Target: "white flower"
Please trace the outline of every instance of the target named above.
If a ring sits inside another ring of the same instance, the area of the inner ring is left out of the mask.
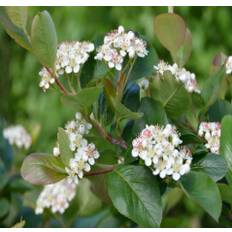
[[[178,81],[179,81],[183,83],[185,88],[188,92],[193,92],[200,93],[200,91],[197,85],[195,74],[188,71],[184,68],[179,68],[177,64],[170,65],[161,60],[158,64],[159,65],[154,66],[154,68],[162,77],[164,74],[164,73],[169,71],[175,78],[177,82]]]
[[[69,140],[69,147],[73,154],[73,158],[70,159],[68,167],[64,167],[69,177],[68,179],[70,183],[78,183],[79,179],[83,178],[85,172],[90,171],[91,165],[95,165],[95,160],[99,158],[100,155],[93,143],[88,143],[87,139],[83,137],[88,134],[92,127],[92,125],[85,120],[80,112],[75,113],[75,119],[68,122],[65,126],[65,132],[67,133]],[[59,144],[53,149],[53,155],[58,156],[60,152],[59,149]]]
[[[147,90],[149,87],[149,80],[145,78],[141,78],[138,82],[139,87],[144,90]]]
[[[62,75],[65,73],[69,74],[72,73],[77,73],[80,71],[81,65],[82,65],[87,61],[89,57],[89,53],[93,51],[94,49],[94,44],[87,42],[71,41],[73,42],[64,42],[59,45],[57,52],[56,62],[55,64],[56,72],[58,75]]]
[[[118,29],[111,32],[107,34],[104,38],[104,44],[97,49],[97,53],[95,57],[95,59],[99,60],[103,60],[108,63],[109,68],[114,68],[121,71],[124,58],[127,54],[128,55],[130,59],[134,58],[135,56],[144,57],[149,53],[146,49],[146,42],[141,39],[135,36],[135,34],[131,31],[130,31],[126,33],[123,27],[119,25]]]
[[[50,85],[55,83],[55,81],[54,76],[53,78],[51,74],[46,68],[42,68],[40,72],[39,73],[40,77],[41,75],[41,80],[39,84],[39,88],[40,87],[42,88],[44,92],[50,87]]]
[[[229,56],[227,59],[225,66],[226,70],[226,74],[231,74],[232,72],[232,56]]]
[[[153,126],[155,125],[146,126],[146,128],[142,130],[138,137],[133,140],[132,145],[133,145],[132,154],[133,157],[138,157],[144,160],[146,166],[151,166],[154,175],[159,175],[161,179],[171,175],[174,180],[178,180],[181,176],[187,173],[190,169],[191,159],[192,161],[190,150],[183,146],[181,147],[182,140],[180,139],[175,127],[168,123],[165,127]]]
[[[59,213],[63,214],[65,211],[69,206],[71,200],[75,197],[76,191],[76,186],[74,183],[70,183],[67,178],[55,184],[46,185],[43,190],[40,194],[37,200],[36,205],[35,213],[38,214],[42,214],[45,208],[50,208],[53,214],[54,213]]]
[[[57,157],[58,156],[60,155],[60,150],[58,146],[56,147],[54,147],[53,150],[53,155]]]
[[[198,132],[199,136],[204,137],[207,142],[205,145],[206,147],[207,148],[213,153],[219,154],[220,146],[220,145],[221,127],[219,122],[201,122]]]
[[[31,136],[30,135],[25,129],[24,127],[20,125],[15,125],[17,126],[11,126],[3,130],[3,134],[4,138],[8,140],[11,145],[15,145],[19,148],[23,148],[27,149],[31,146],[32,140]]]
[[[157,72],[158,73],[162,75],[167,71],[171,71],[169,69],[169,65],[165,62],[161,60],[158,64],[153,66],[154,68]]]

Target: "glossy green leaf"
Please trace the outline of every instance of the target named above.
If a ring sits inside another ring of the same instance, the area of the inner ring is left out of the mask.
[[[153,94],[153,98],[154,98],[162,103],[167,113],[168,117],[172,118],[176,118],[182,115],[187,112],[191,109],[191,98],[189,93],[187,92],[182,83],[177,82],[172,76],[165,76],[164,78],[160,79],[161,78],[156,78],[155,83]]]
[[[62,97],[62,101],[66,104],[70,105],[74,107],[75,107],[76,111],[83,111],[84,109],[88,109],[93,103],[97,101],[99,95],[102,90],[102,87],[96,86],[98,87],[93,87],[85,88],[81,90],[74,96],[64,96]]]
[[[86,216],[90,215],[94,213],[101,208],[101,202],[91,191],[91,184],[89,180],[87,179],[83,179],[79,184],[79,185],[77,189],[77,199],[78,209],[77,211],[79,216]]]
[[[57,182],[62,179],[66,177],[66,176],[63,163],[57,158],[55,156],[51,155],[38,153],[34,153],[26,157],[23,162],[21,170],[21,174],[24,179],[33,184],[40,185],[45,185]]]
[[[101,201],[95,196],[91,190],[91,184],[89,180],[85,178],[78,183],[76,190],[76,195],[74,199],[72,201],[69,207],[65,212],[63,216],[65,220],[66,225],[72,225],[77,219],[77,218],[90,216],[100,210],[102,205]]]
[[[189,59],[190,55],[191,55],[192,47],[192,37],[191,33],[189,29],[186,29],[184,42],[183,43],[176,54],[173,54],[174,61],[181,67],[185,65]]]
[[[112,100],[115,111],[116,117],[117,115],[118,120],[131,119],[137,119],[141,118],[143,114],[142,113],[134,112],[129,109],[120,102],[115,99],[116,100]]]
[[[3,216],[7,216],[6,215],[9,211],[10,205],[8,200],[4,198],[1,198],[0,201],[0,210],[1,208],[0,213],[0,218],[5,217]]]
[[[33,51],[33,52],[42,65],[46,66],[47,67],[54,68],[55,61],[56,57],[57,47],[57,38],[55,26],[52,20],[52,19],[47,11],[44,11],[39,13],[34,17],[31,28],[31,40]]]
[[[14,25],[26,31],[27,20],[28,14],[28,7],[20,6],[7,6],[6,9],[7,14],[10,19]]]
[[[209,154],[206,156],[196,164],[197,168],[195,169],[198,169],[204,172],[209,176],[215,181],[217,181],[223,178],[226,174],[228,170],[228,168],[225,160],[222,155],[216,154]]]
[[[31,49],[31,45],[29,37],[27,35],[23,29],[18,27],[12,23],[12,22],[5,11],[5,9],[4,7],[0,7],[0,22],[6,31],[9,36],[13,39],[14,39],[16,43],[17,43],[24,48],[30,51]]]
[[[223,79],[225,75],[225,70],[226,69],[222,68],[219,70],[205,81],[204,84],[202,91],[202,96],[208,106],[209,106],[215,102],[215,100],[223,94],[221,87],[223,83]]]
[[[69,162],[72,157],[73,159],[73,153],[70,149],[70,142],[69,138],[67,134],[63,128],[59,128],[58,130],[58,134],[57,135],[60,152],[60,155],[61,159],[63,162],[65,166],[69,166]]]
[[[146,98],[142,98],[138,111],[143,113],[143,117],[135,121],[133,129],[134,133],[133,131],[134,134],[138,134],[141,130],[145,128],[146,124],[151,124],[156,125],[154,124],[165,125],[168,121],[167,116],[165,111],[161,103],[160,102],[148,97],[144,97]]]
[[[219,99],[210,107],[208,112],[209,118],[210,121],[215,122],[221,122],[222,118],[226,115],[232,115],[232,104],[225,100],[221,100]]]
[[[142,58],[137,58],[130,75],[130,79],[132,80],[136,80],[140,78],[145,77],[151,76],[154,72],[154,67],[153,67],[156,62],[157,64],[159,59],[157,53],[154,47],[151,46],[147,48],[149,52],[148,55]]]
[[[217,221],[218,221],[220,214],[221,214],[222,204],[220,193],[216,183],[212,180],[209,176],[202,172],[197,172],[191,171],[191,172],[183,176],[180,181],[183,190],[186,194],[188,196],[193,200],[199,204],[205,211]]]
[[[232,186],[232,116],[226,116],[222,119],[221,128],[220,147],[220,154],[223,155],[227,163],[228,168],[228,172],[226,176],[227,179],[231,186]]]
[[[223,183],[219,183],[218,185],[221,195],[223,201],[229,204],[230,204],[231,208],[232,206],[232,187]]]
[[[162,207],[160,194],[158,184],[156,179],[149,170],[149,169],[143,166],[134,166],[123,166],[119,167],[108,176],[108,188],[109,194],[112,200],[115,207],[120,213],[129,218],[135,222],[139,225],[145,227],[157,227],[160,225],[162,216]]]
[[[185,40],[185,34],[187,29],[184,21],[179,15],[171,13],[164,13],[166,14],[161,14],[155,17],[154,24],[154,28],[155,34],[159,40],[161,44],[173,54],[177,53],[180,48],[183,44]]]

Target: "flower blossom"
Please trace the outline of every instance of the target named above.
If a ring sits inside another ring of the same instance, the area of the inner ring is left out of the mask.
[[[99,153],[93,143],[90,143],[83,137],[88,134],[92,127],[92,125],[85,120],[82,116],[78,111],[75,116],[75,120],[69,121],[65,126],[65,131],[67,134],[70,142],[69,147],[73,154],[73,158],[71,158],[69,162],[69,166],[65,168],[66,171],[69,176],[69,179],[72,183],[73,181],[77,184],[79,179],[83,178],[84,172],[88,172],[91,170],[91,166],[95,164],[95,160],[99,158]],[[57,144],[53,149],[54,156],[59,156],[60,152],[59,148],[59,144]]]
[[[232,56],[229,56],[227,59],[225,66],[226,70],[226,74],[231,74],[232,72]]]
[[[132,145],[133,145],[132,154],[133,157],[138,157],[144,160],[146,166],[150,166],[153,171],[153,175],[159,175],[161,179],[167,176],[171,176],[176,182],[183,175],[190,171],[190,167],[192,159],[190,150],[185,146],[180,146],[182,142],[174,126],[168,124],[164,127],[149,125],[151,126],[146,125],[146,128],[142,130],[138,137],[133,140]]]
[[[126,33],[123,26],[119,26],[118,29],[115,30],[107,34],[104,38],[104,44],[97,49],[97,53],[95,57],[95,59],[99,60],[103,60],[108,63],[109,68],[116,68],[116,70],[121,70],[124,59],[124,58],[127,54],[131,60],[133,58],[136,56],[140,57],[144,57],[149,53],[146,49],[146,42],[136,36],[134,32],[130,31]]]
[[[142,79],[138,80],[138,84],[140,88],[140,89],[147,90],[149,87],[149,80],[145,78],[140,78]]]
[[[75,197],[76,191],[76,187],[75,183],[69,182],[67,178],[66,178],[54,184],[50,184],[45,186],[37,199],[35,213],[37,214],[41,214],[43,213],[45,208],[51,208],[52,213],[57,213],[63,214],[68,207],[69,207],[70,201]]]
[[[8,140],[11,145],[15,145],[19,148],[22,148],[29,149],[30,145],[31,147],[32,139],[30,135],[25,129],[22,125],[17,125],[15,126],[11,126],[3,130],[3,137]]]
[[[55,78],[53,77],[52,76],[50,72],[45,68],[42,68],[40,72],[39,71],[39,75],[41,78],[41,82],[40,80],[39,87],[41,87],[42,88],[44,92],[48,89],[49,89],[50,85],[55,83]]]
[[[195,74],[188,71],[184,68],[180,68],[177,64],[170,65],[163,61],[160,61],[156,66],[155,64],[154,68],[159,75],[163,76],[165,72],[171,72],[171,74],[175,77],[176,81],[181,82],[184,84],[185,89],[189,92],[193,92],[200,93],[200,89],[198,88]]]
[[[60,44],[57,50],[55,65],[55,73],[57,76],[57,78],[65,73],[67,74],[74,73],[78,73],[80,70],[82,65],[87,61],[89,57],[89,53],[93,51],[94,49],[94,44],[86,41],[82,42],[77,41],[73,41],[71,42],[64,42]],[[39,74],[41,76],[41,80],[39,85],[45,92],[50,86],[50,85],[55,83],[55,79],[48,70],[44,67],[43,67]]]
[[[208,149],[213,153],[219,154],[220,146],[220,145],[221,127],[219,122],[201,122],[198,132],[199,136],[204,137],[207,142],[205,145],[207,149]]]
[[[65,73],[69,74],[73,72],[74,73],[78,73],[82,65],[87,61],[89,57],[89,53],[93,51],[94,49],[94,44],[89,42],[84,42],[74,41],[72,42],[64,42],[60,44],[57,51],[57,55],[55,67],[58,74],[58,75],[62,75]]]

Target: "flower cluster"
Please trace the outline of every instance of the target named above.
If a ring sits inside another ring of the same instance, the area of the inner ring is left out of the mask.
[[[75,41],[71,42],[64,42],[60,44],[57,51],[56,66],[55,64],[56,71],[58,75],[62,75],[65,73],[69,74],[73,72],[74,73],[78,73],[80,69],[81,65],[85,63],[89,57],[89,53],[93,51],[94,49],[94,44],[89,42],[84,42]]]
[[[121,70],[124,59],[124,57],[128,54],[129,58],[134,58],[136,55],[140,57],[144,57],[149,53],[146,49],[146,43],[135,35],[134,32],[130,31],[126,33],[123,27],[119,25],[118,29],[111,32],[107,34],[104,38],[104,44],[97,49],[97,54],[94,58],[98,60],[103,60],[108,63],[109,68],[116,68],[117,70]]]
[[[19,148],[23,148],[27,149],[31,146],[32,140],[31,136],[30,136],[23,126],[19,125],[15,125],[17,126],[11,126],[3,130],[3,134],[4,138],[8,140],[11,145],[15,145]]]
[[[50,87],[50,85],[55,83],[55,79],[47,69],[43,67],[39,73],[40,78],[41,76],[41,82],[40,80],[39,87],[41,87],[42,88],[44,92]]]
[[[167,71],[171,72],[171,73],[175,78],[178,82],[180,82],[179,81],[183,83],[185,88],[188,92],[193,92],[200,93],[200,91],[197,85],[195,74],[188,71],[184,68],[180,68],[177,64],[170,65],[164,62],[165,61],[161,61],[157,64],[159,65],[155,65],[154,68],[161,76]]]
[[[52,213],[58,213],[56,212],[63,214],[64,212],[69,206],[70,201],[75,197],[76,191],[76,186],[74,183],[70,183],[67,178],[66,178],[54,184],[46,185],[43,190],[40,194],[37,200],[36,205],[35,213],[38,214],[42,214],[45,208],[51,208]]]
[[[70,42],[64,42],[59,45],[56,56],[55,68],[55,72],[57,76],[63,75],[65,73],[69,74],[72,73],[78,73],[82,65],[87,61],[89,57],[89,53],[93,51],[94,49],[94,44],[86,41],[82,42],[77,41],[74,41]],[[49,70],[44,67],[43,67],[39,73],[40,77],[41,75],[41,80],[39,86],[45,91],[49,88],[51,84],[55,83],[55,79],[49,71]]]
[[[227,59],[225,66],[226,70],[226,74],[231,74],[232,72],[232,56],[229,56]]]
[[[158,175],[162,178],[165,178],[167,176],[172,176],[173,179],[177,181],[180,177],[190,171],[190,167],[192,159],[190,150],[186,146],[179,147],[183,140],[180,139],[175,127],[169,124],[164,127],[154,126],[155,125],[146,126],[146,128],[142,130],[139,136],[133,140],[132,145],[133,145],[132,154],[133,157],[138,157],[145,161],[145,166],[151,166],[154,175]]]
[[[94,160],[99,158],[99,153],[93,143],[88,143],[88,142],[84,137],[84,135],[87,135],[92,127],[92,125],[86,122],[84,118],[82,117],[81,113],[77,112],[75,116],[75,120],[73,120],[67,123],[65,127],[65,130],[69,138],[70,144],[70,149],[73,153],[74,155],[72,159],[70,159],[69,167],[66,167],[66,172],[67,172],[69,176],[69,180],[72,182],[78,183],[78,179],[82,178],[84,174],[84,172],[89,172],[92,164],[93,166],[95,162],[96,161]],[[59,144],[57,144],[57,145],[53,150],[53,154],[58,157],[60,153],[59,148]]]
[[[205,145],[207,149],[208,149],[213,153],[219,154],[220,145],[220,141],[221,129],[220,123],[216,122],[202,122],[199,127],[198,134],[203,137],[204,137],[207,142]]]

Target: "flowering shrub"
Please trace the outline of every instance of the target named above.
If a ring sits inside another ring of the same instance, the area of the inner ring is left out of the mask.
[[[232,128],[231,83],[228,76],[232,71],[232,58],[221,54],[215,56],[210,77],[203,84],[197,81],[197,75],[183,67],[190,57],[192,45],[192,36],[183,19],[173,12],[156,16],[154,23],[155,36],[170,53],[173,64],[168,64],[162,60],[155,62],[153,47],[142,36],[121,26],[106,34],[98,47],[92,42],[75,41],[58,43],[55,26],[48,12],[44,11],[37,14],[33,19],[29,32],[26,33],[26,26],[29,20],[26,15],[27,8],[16,6],[10,15],[8,7],[1,10],[2,23],[8,34],[21,46],[34,54],[43,67],[39,72],[40,80],[38,84],[46,94],[52,87],[61,93],[61,106],[76,110],[75,119],[68,122],[63,128],[59,128],[53,150],[29,154],[22,163],[21,174],[24,179],[32,184],[45,186],[36,201],[34,208],[37,214],[52,213],[64,214],[78,198],[78,206],[74,210],[79,216],[91,214],[100,208],[103,202],[114,206],[118,212],[139,226],[148,227],[159,227],[165,215],[165,197],[176,188],[181,189],[188,197],[201,206],[215,221],[219,220],[222,210],[222,202],[228,202],[219,191],[220,181],[224,183],[223,188],[230,189],[232,182]],[[5,128],[4,136],[10,143],[19,147],[30,148],[32,139],[22,126]],[[85,72],[89,69],[90,61],[94,63],[90,77],[85,79]],[[89,200],[81,200],[77,197],[87,195]]]

